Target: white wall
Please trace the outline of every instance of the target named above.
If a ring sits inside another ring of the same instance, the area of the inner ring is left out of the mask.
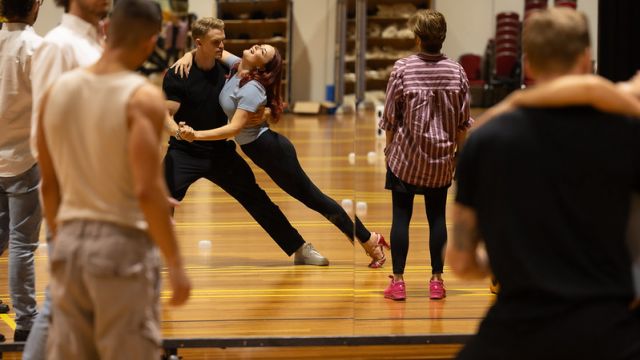
[[[35,23],[34,26],[35,31],[40,35],[43,36],[50,30],[59,24],[62,14],[64,13],[63,8],[59,8],[54,4],[53,0],[45,0],[41,8],[40,7],[38,18]]]
[[[217,5],[216,7],[217,2],[214,0],[189,0],[189,12],[196,14],[198,18],[205,17],[215,17],[217,13]]]
[[[325,93],[326,85],[333,84],[335,47],[336,11],[336,0],[293,0],[293,16],[294,20],[292,28],[293,37],[292,54],[292,101],[303,100],[321,101],[325,100]]]
[[[469,52],[483,55],[487,40],[495,35],[495,14],[502,12],[514,12],[519,13],[521,20],[524,12],[524,0],[435,0],[435,9],[443,13],[447,20],[448,29],[447,38],[442,50],[451,58],[456,59],[462,54]],[[598,0],[578,0],[578,10],[585,12],[589,19],[592,38],[594,59],[597,60]],[[553,4],[553,0],[549,0],[549,4]]]

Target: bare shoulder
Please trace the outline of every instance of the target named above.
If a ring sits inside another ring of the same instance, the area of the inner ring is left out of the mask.
[[[130,116],[141,115],[149,118],[154,121],[163,121],[166,113],[165,97],[159,88],[151,84],[144,84],[134,91],[128,104],[128,112]]]

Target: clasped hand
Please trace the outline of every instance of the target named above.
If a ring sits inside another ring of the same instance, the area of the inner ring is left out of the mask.
[[[189,126],[184,122],[181,122],[177,125],[179,125],[178,130],[178,135],[181,140],[185,140],[186,141],[191,142],[196,139],[195,138],[195,132],[193,128]]]

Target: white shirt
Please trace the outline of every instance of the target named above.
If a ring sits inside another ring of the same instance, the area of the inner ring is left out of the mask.
[[[10,177],[19,175],[31,168],[36,162],[29,150],[29,141],[32,111],[32,90],[31,77],[32,57],[36,48],[41,44],[42,38],[36,34],[31,26],[21,23],[6,23],[0,31],[0,177]]]
[[[145,78],[132,72],[126,71],[102,75],[91,73],[86,69],[80,68],[63,74],[53,85],[46,104],[46,110],[42,115],[42,126],[62,196],[56,219],[58,223],[81,219],[110,222],[144,230],[147,225],[134,192],[133,176],[129,164],[129,150],[128,146],[129,132],[126,109],[131,96],[137,89],[147,83]]]
[[[33,89],[33,111],[31,135],[31,151],[37,158],[37,151],[35,139],[39,110],[42,96],[55,80],[59,78],[63,73],[79,67],[86,67],[97,62],[103,50],[97,28],[91,24],[74,15],[68,14],[63,14],[61,24],[46,34],[42,44],[35,53],[33,59],[32,81]]]

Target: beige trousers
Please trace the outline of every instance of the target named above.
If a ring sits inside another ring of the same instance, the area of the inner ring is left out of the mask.
[[[139,230],[104,222],[78,220],[62,224],[54,241],[55,245],[51,258],[51,280],[50,287],[53,307],[51,328],[48,343],[48,359],[54,360],[85,359],[109,360],[114,359],[159,359],[161,354],[161,335],[159,327],[159,261],[158,252],[146,233]]]

